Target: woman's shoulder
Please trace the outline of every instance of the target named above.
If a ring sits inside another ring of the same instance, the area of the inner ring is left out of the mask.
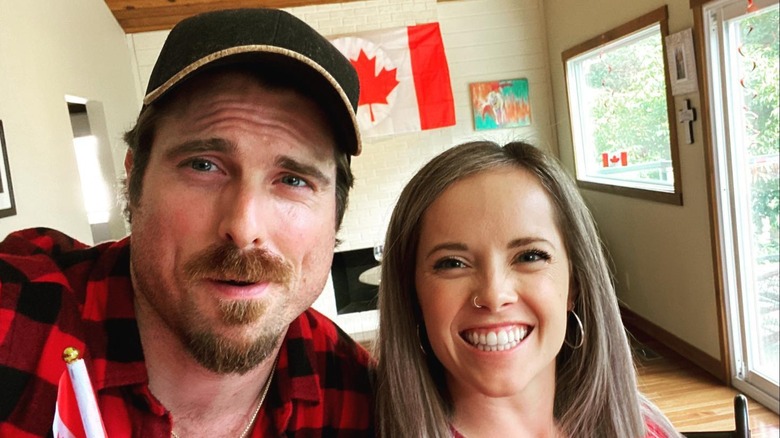
[[[645,426],[645,438],[680,438],[681,436],[669,419],[664,415],[658,407],[642,395],[640,395]]]
[[[451,425],[450,427],[452,435],[452,438],[465,438],[465,436],[460,433],[455,427]]]
[[[662,423],[658,422],[652,418],[645,417],[645,427],[646,431],[645,438],[674,438],[679,435],[674,434],[670,434],[668,428],[663,425]]]

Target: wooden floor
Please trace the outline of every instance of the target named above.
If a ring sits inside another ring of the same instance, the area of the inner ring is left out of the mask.
[[[651,339],[637,334],[634,349],[636,355],[640,390],[663,411],[679,431],[701,431],[734,430],[733,397],[739,392],[734,389],[726,386],[702,369]],[[749,420],[753,438],[780,438],[780,417],[748,397]]]

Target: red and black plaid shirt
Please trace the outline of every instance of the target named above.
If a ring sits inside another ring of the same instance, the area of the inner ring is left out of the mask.
[[[32,229],[10,234],[0,244],[0,437],[30,437],[51,435],[58,381],[65,368],[61,352],[69,346],[78,348],[85,359],[109,437],[170,437],[172,425],[169,413],[149,392],[147,374],[133,307],[133,291],[129,274],[129,240],[89,247],[53,230]],[[313,310],[308,310],[291,324],[282,345],[272,384],[251,436],[328,437],[354,437],[373,436],[373,397],[369,375],[371,360],[368,354],[329,320]]]

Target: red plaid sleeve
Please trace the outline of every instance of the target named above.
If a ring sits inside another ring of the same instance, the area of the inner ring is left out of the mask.
[[[0,399],[0,436],[39,436],[46,433],[46,426],[50,428],[56,394],[57,382],[64,368],[62,361],[47,361],[41,359],[51,354],[60,358],[62,350],[54,352],[59,344],[70,344],[78,348],[83,348],[83,343],[73,332],[68,321],[61,321],[60,315],[70,313],[78,314],[78,303],[70,292],[70,286],[57,264],[49,255],[53,252],[66,253],[82,245],[61,235],[50,234],[48,230],[34,229],[11,234],[0,245],[0,381],[3,387]],[[30,412],[41,406],[52,406],[43,410],[45,418],[31,418]]]
[[[142,360],[134,319],[118,317],[105,318],[105,311],[92,318],[87,314],[94,303],[106,302],[106,296],[97,296],[112,280],[110,269],[101,270],[101,263],[111,267],[123,265],[116,260],[127,256],[128,250],[125,243],[106,244],[91,248],[60,233],[49,229],[31,229],[9,234],[0,244],[0,383],[0,436],[47,436],[51,430],[59,378],[65,369],[61,356],[65,347],[74,347],[82,351],[89,365],[92,382],[103,384],[105,371],[96,366],[109,360],[115,368]],[[132,300],[126,299],[122,305],[132,310]],[[127,272],[120,272],[117,277],[125,277]],[[130,357],[127,352],[138,351]]]

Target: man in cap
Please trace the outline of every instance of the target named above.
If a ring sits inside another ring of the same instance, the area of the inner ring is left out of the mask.
[[[126,135],[127,215],[133,229],[130,238],[89,248],[53,230],[35,229],[9,234],[0,247],[0,436],[48,435],[57,397],[57,382],[65,367],[59,356],[65,347],[76,347],[85,359],[108,436],[190,437],[303,436],[373,436],[372,400],[368,353],[310,306],[325,286],[352,179],[349,157],[361,152],[355,114],[359,91],[357,76],[350,64],[328,41],[300,20],[280,10],[245,9],[207,13],[183,21],[170,32],[152,73],[137,124]]]

